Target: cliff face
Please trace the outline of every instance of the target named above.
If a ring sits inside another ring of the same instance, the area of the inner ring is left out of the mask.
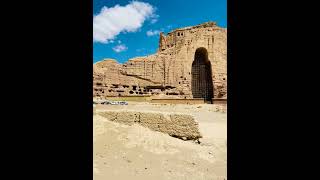
[[[195,26],[177,29],[165,35],[162,32],[160,35],[158,52],[149,56],[130,59],[125,64],[118,64],[115,60],[107,59],[94,64],[94,72],[93,76],[94,86],[94,96],[120,96],[143,95],[161,95],[166,98],[193,98],[196,96],[207,98],[227,98],[227,29],[216,26],[212,21]],[[207,90],[209,88],[213,89],[213,91]]]

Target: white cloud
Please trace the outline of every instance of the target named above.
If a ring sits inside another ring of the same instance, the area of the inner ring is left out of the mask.
[[[147,19],[152,19],[150,20],[154,22],[158,17],[155,13],[155,9],[151,4],[137,1],[133,1],[125,6],[121,6],[117,5],[111,8],[105,7],[102,8],[100,13],[93,17],[93,38],[94,42],[108,43],[109,41],[114,39],[118,35],[122,32],[136,32],[143,24]]]
[[[123,51],[126,51],[128,48],[123,44],[119,44],[121,45],[118,45],[112,48],[115,52],[119,53]]]
[[[153,14],[151,17],[151,24],[153,24],[157,22],[159,17],[159,15]]]
[[[159,20],[157,19],[152,19],[151,22],[151,24],[153,24],[157,22]]]
[[[150,36],[159,35],[161,31],[159,30],[148,30],[146,34],[148,35],[146,36]]]

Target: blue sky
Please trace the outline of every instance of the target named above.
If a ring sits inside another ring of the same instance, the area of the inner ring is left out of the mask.
[[[130,58],[152,54],[157,51],[159,38],[158,33],[161,31],[166,33],[176,28],[194,25],[209,21],[215,21],[220,27],[227,27],[227,0],[140,0],[136,1],[128,0],[94,0],[93,10],[94,14],[93,21],[93,63],[108,58],[112,58],[121,63],[126,62]]]

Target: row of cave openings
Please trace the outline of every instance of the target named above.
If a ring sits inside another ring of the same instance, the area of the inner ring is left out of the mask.
[[[202,47],[197,49],[196,50],[194,57],[191,70],[191,87],[193,98],[202,98],[208,103],[212,103],[213,94],[214,90],[213,88],[212,73],[212,69],[210,60],[208,58],[208,53],[206,49]],[[129,94],[133,95],[136,94],[148,94],[153,93],[151,88],[142,87],[133,85],[131,91],[130,89]],[[169,92],[166,92],[167,95],[182,95],[184,94],[173,93],[169,94]],[[118,88],[119,85],[114,84],[112,88]],[[168,88],[160,88],[162,92],[163,91],[164,91]],[[124,88],[129,88],[129,86],[127,85],[123,85]],[[109,93],[115,90],[109,89]]]
[[[168,95],[184,95],[184,93],[182,92],[176,93],[178,92],[163,92],[167,90],[175,89],[175,87],[169,86],[148,86],[144,87],[136,85],[132,85],[131,87],[131,89],[129,85],[124,85],[112,84],[111,89],[106,90],[111,93],[114,92],[119,93],[118,96],[122,96],[122,93],[125,92],[123,89],[116,89],[119,88],[122,86],[123,88],[130,88],[130,89],[129,92],[130,95],[151,95],[158,94],[162,93]],[[104,89],[96,88],[94,90],[103,93],[106,91]],[[97,86],[103,86],[103,84],[101,83],[96,83]],[[104,86],[107,87],[109,86]]]
[[[149,92],[152,93],[152,90],[146,89],[143,87],[138,86],[134,85],[132,86],[132,90],[129,91],[129,94],[132,95],[136,94],[136,95],[140,94],[138,95],[148,94]]]
[[[143,87],[138,86],[134,85],[132,86],[132,90],[129,91],[129,94],[143,94],[148,92],[152,92],[152,90],[148,90]],[[116,89],[119,88],[121,85],[125,90],[125,88],[129,88],[131,86],[127,85],[124,85],[112,84],[113,85],[108,88],[112,88],[107,90],[109,92],[124,92],[124,90],[120,89]],[[100,92],[104,93],[104,90],[100,89],[95,89],[95,91],[102,91]],[[103,86],[103,84],[101,83],[96,83],[97,86]],[[103,87],[108,87],[107,85]],[[119,95],[121,95],[120,93]]]
[[[179,36],[183,36],[185,34],[182,32],[177,32],[176,35]],[[171,44],[170,46],[168,43],[167,48],[174,47],[175,44]],[[170,53],[170,55],[171,55],[171,54]]]

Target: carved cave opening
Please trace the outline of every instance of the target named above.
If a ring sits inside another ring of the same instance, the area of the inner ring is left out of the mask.
[[[212,73],[211,64],[208,58],[208,53],[206,49],[204,48],[198,48],[195,53],[194,60],[192,64],[192,72],[191,70],[192,78],[192,82],[191,86],[193,98],[204,98],[204,100],[208,103],[212,103],[213,93],[213,88]]]

